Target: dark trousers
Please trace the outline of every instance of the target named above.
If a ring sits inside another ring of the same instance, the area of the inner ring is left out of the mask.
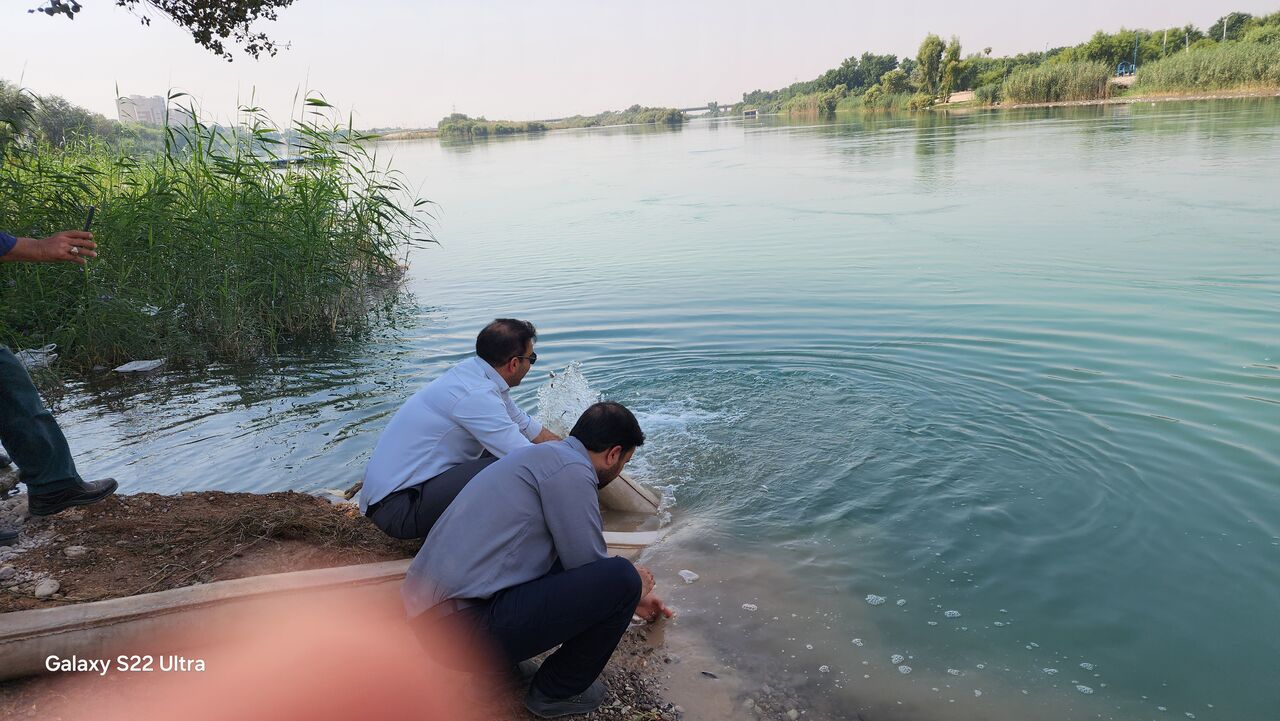
[[[502,591],[487,600],[442,619],[433,619],[430,610],[412,621],[415,628],[424,630],[436,623],[451,623],[465,641],[492,651],[500,662],[511,666],[560,645],[559,649],[545,660],[532,683],[543,693],[553,698],[567,698],[585,691],[601,673],[628,626],[642,590],[642,580],[630,560],[612,556],[568,571],[560,571]],[[429,635],[421,635],[429,653],[433,650]]]
[[[80,481],[67,442],[52,415],[44,405],[28,373],[14,354],[7,348],[0,346],[0,442],[20,469],[20,479],[27,484],[29,493],[46,493],[62,490]]]
[[[411,539],[424,538],[450,504],[472,478],[498,458],[487,453],[479,459],[458,465],[418,485],[394,492],[368,509],[367,515],[379,528],[392,537],[400,539]]]

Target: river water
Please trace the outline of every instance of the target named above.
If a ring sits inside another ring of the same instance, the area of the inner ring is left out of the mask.
[[[809,718],[1276,719],[1280,696],[1280,212],[1280,102],[1272,99],[890,117],[832,122],[696,121],[677,131],[605,128],[448,147],[432,141],[379,145],[379,153],[437,204],[439,246],[412,251],[408,301],[374,337],[249,368],[164,373],[150,378],[73,384],[56,406],[86,475],[116,475],[124,491],[339,489],[357,480],[381,427],[409,393],[470,353],[477,328],[499,314],[532,319],[540,327],[539,364],[514,395],[531,410],[548,373],[577,360],[590,387],[635,409],[651,438],[635,464],[636,474],[673,495],[671,536],[653,557],[682,616],[667,634],[695,634],[745,697],[767,683],[790,689]],[[673,577],[682,568],[702,574],[692,585]]]

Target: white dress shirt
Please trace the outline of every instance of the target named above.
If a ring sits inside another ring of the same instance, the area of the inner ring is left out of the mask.
[[[366,471],[358,505],[362,512],[392,493],[424,482],[459,464],[479,458],[485,450],[500,458],[529,445],[542,432],[542,425],[517,407],[510,397],[509,386],[490,365],[479,357],[473,357],[456,365],[413,395],[395,414],[379,438]]]

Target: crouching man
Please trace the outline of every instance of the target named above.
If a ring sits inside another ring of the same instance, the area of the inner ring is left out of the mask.
[[[602,703],[607,689],[598,678],[629,624],[633,613],[651,621],[674,614],[653,592],[653,575],[623,558],[607,556],[596,492],[619,475],[645,437],[633,414],[619,403],[602,402],[587,408],[566,439],[522,448],[484,468],[461,492],[436,523],[409,569],[401,592],[412,625],[426,636],[441,623],[468,642],[485,649],[514,674],[516,664],[560,645],[533,676],[524,703],[531,712],[543,718],[590,712]]]

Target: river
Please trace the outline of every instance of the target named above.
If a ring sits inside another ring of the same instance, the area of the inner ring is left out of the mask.
[[[1261,99],[788,122],[780,119],[691,121],[682,130],[596,129],[457,145],[428,141],[380,144],[378,152],[436,204],[438,245],[412,251],[408,301],[372,337],[247,368],[213,367],[133,379],[74,382],[55,406],[86,476],[116,475],[123,491],[342,489],[357,480],[381,428],[408,394],[471,352],[476,330],[495,315],[529,318],[539,326],[538,365],[514,395],[531,411],[548,372],[578,361],[591,387],[636,409],[650,439],[634,464],[637,475],[671,494],[671,535],[653,559],[681,616],[668,633],[696,636],[735,685],[735,702],[768,684],[789,689],[809,718],[1275,719],[1280,700],[1275,681],[1280,644],[1280,100]],[[673,575],[682,568],[702,575],[688,586]]]

